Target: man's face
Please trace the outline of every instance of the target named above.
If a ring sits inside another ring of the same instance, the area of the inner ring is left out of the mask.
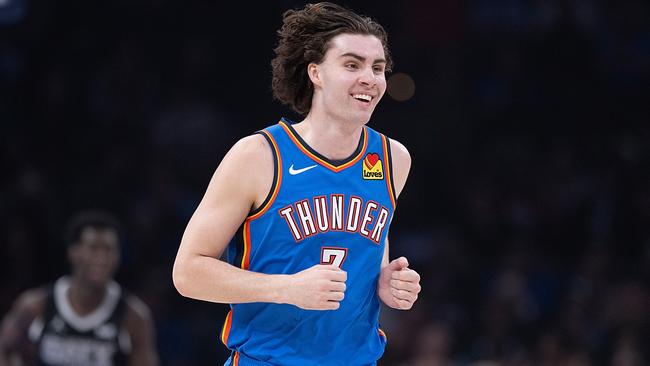
[[[97,285],[105,285],[113,276],[118,266],[120,253],[118,236],[115,230],[108,228],[101,228],[87,227],[82,230],[78,243],[71,246],[69,250],[69,255],[74,275],[78,276],[87,281]]]
[[[348,121],[366,123],[368,122],[376,106],[386,90],[385,67],[386,63],[383,45],[377,37],[369,35],[347,34],[340,34],[330,40],[329,47],[322,62],[317,65],[320,84],[315,86],[315,96],[314,103],[327,114],[334,118]]]

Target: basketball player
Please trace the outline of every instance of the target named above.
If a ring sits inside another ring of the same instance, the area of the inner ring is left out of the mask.
[[[384,29],[373,20],[331,3],[320,3],[285,12],[273,66],[273,95],[305,117],[297,124],[285,119],[236,143],[221,162],[184,233],[174,265],[173,277],[176,288],[183,296],[232,305],[221,332],[221,340],[233,352],[225,365],[374,365],[384,351],[386,336],[378,324],[380,300],[394,309],[410,309],[420,293],[419,276],[403,257],[390,262],[387,236],[397,197],[405,184],[412,160],[404,146],[366,126],[386,87],[385,73],[392,65]],[[227,250],[228,263],[218,259]]]
[[[59,278],[54,284],[29,290],[20,296],[9,313],[4,318],[0,332],[0,366],[15,364],[24,365],[93,366],[128,365],[147,366],[158,365],[158,358],[155,346],[154,328],[149,309],[142,301],[124,291],[112,278],[118,266],[120,249],[119,238],[119,224],[110,214],[97,211],[81,212],[71,219],[68,229],[68,258],[71,265],[71,275]]]

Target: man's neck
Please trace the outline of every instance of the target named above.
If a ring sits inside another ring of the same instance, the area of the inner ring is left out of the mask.
[[[72,277],[69,289],[67,293],[67,297],[71,306],[75,311],[78,314],[82,316],[90,313],[99,307],[104,299],[106,291],[106,286],[94,286],[89,284],[78,278]]]
[[[351,156],[357,148],[363,127],[363,124],[344,121],[339,121],[326,117],[319,118],[310,113],[303,121],[294,125],[295,130],[308,145],[322,155],[331,160],[342,160]]]

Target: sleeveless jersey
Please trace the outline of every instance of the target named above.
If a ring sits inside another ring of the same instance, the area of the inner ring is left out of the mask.
[[[68,277],[61,277],[50,288],[43,315],[35,319],[29,329],[29,338],[37,347],[36,366],[113,366],[126,364],[126,355],[130,350],[131,345],[129,336],[121,327],[122,317],[126,306],[123,293],[120,286],[114,282],[109,283],[104,300],[96,310],[86,316],[79,316],[72,308],[67,297],[67,292],[70,286],[70,281]]]
[[[377,294],[377,284],[387,236],[395,205],[389,139],[365,125],[357,149],[350,158],[340,161],[328,160],[305,143],[287,120],[282,119],[279,123],[260,131],[272,148],[275,164],[274,181],[271,191],[263,204],[248,215],[228,249],[228,259],[230,263],[243,269],[268,274],[294,274],[318,264],[335,264],[347,273],[345,297],[338,310],[328,311],[304,310],[289,304],[258,303],[232,304],[222,329],[221,340],[233,353],[225,365],[274,365],[291,366],[320,365],[374,365],[383,353],[386,341],[385,335],[379,327],[380,301]]]

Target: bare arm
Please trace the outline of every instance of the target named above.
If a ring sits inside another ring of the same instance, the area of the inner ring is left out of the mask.
[[[389,242],[386,238],[384,255],[383,255],[379,281],[377,286],[379,298],[388,306],[392,308],[406,310],[411,308],[418,297],[419,292],[421,291],[419,274],[415,271],[408,268],[409,264],[407,259],[403,256],[390,262],[389,251]],[[394,140],[390,140],[392,156],[392,164],[394,171],[393,177],[397,196],[399,196],[405,185],[410,170],[411,162],[411,158],[406,148],[400,143]]]
[[[45,291],[42,289],[33,289],[25,292],[17,299],[9,312],[3,319],[0,328],[0,366],[7,366],[11,365],[10,360],[14,357],[20,357],[19,354],[26,349],[29,342],[28,335],[28,330],[32,322],[43,310],[45,298]]]
[[[396,194],[398,196],[400,195],[406,183],[411,167],[411,158],[410,154],[404,145],[395,140],[390,139],[390,145],[392,156],[393,177],[395,186]]]
[[[229,242],[252,208],[257,207],[264,201],[272,185],[274,164],[271,148],[263,136],[253,135],[240,140],[226,155],[214,174],[202,200],[187,226],[182,239],[173,268],[173,281],[180,294],[191,298],[220,303],[241,303],[256,302],[287,303],[310,309],[336,309],[343,297],[345,273],[334,266],[318,265],[294,275],[270,275],[244,270],[219,260]]]
[[[150,310],[141,300],[132,296],[127,299],[127,311],[125,319],[125,326],[131,338],[132,349],[129,358],[129,365],[134,366],[159,366],[159,358],[156,348],[155,329]]]

